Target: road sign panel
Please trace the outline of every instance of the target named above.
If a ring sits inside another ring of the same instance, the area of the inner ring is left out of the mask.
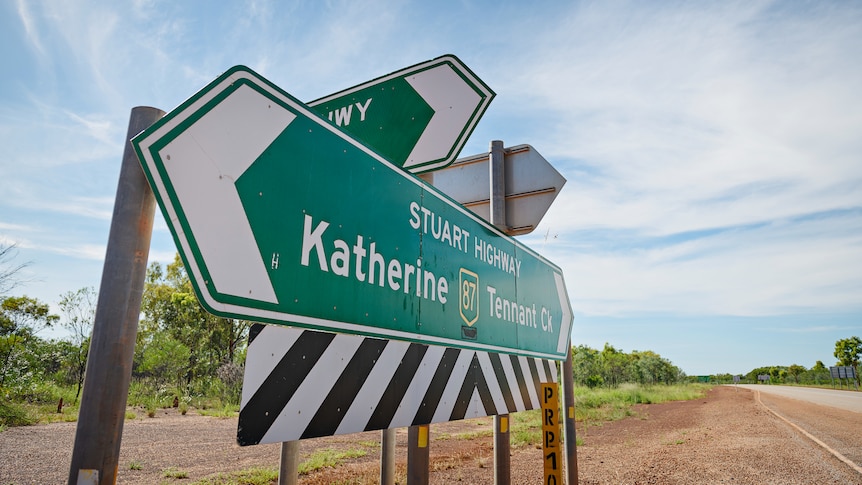
[[[237,435],[239,445],[253,445],[449,421],[538,409],[540,405],[539,385],[544,382],[557,382],[557,367],[549,360],[364,337],[303,330],[273,325],[255,325],[250,332]]]
[[[493,98],[496,94],[476,76],[454,55],[446,55],[396,72],[308,103],[318,113],[385,158],[416,174],[445,167],[453,162]]]
[[[520,235],[530,233],[535,229],[567,181],[533,146],[525,144],[504,149],[504,158],[506,214],[506,224],[509,228],[508,235]],[[489,154],[485,153],[457,159],[451,166],[433,172],[433,183],[435,187],[465,206],[486,220],[490,220]]]
[[[398,168],[308,109],[305,105],[243,66],[231,69],[132,141],[172,232],[202,305],[216,315],[317,329],[562,360],[567,354],[572,312],[560,269],[514,239],[509,238],[429,185]],[[472,326],[465,323],[458,306],[467,299],[474,303],[477,315]],[[473,293],[459,286],[461,269],[475,274]]]

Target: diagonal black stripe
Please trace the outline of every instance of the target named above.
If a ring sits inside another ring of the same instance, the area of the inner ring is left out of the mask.
[[[539,377],[538,370],[536,364],[537,359],[531,358],[526,358],[529,366],[530,372],[532,374],[533,384],[537,395],[541,396],[541,382]]]
[[[461,351],[455,348],[447,348],[444,353],[426,392],[419,409],[414,418],[412,425],[428,424],[432,420],[442,395],[446,388],[456,362]]]
[[[504,399],[508,412],[516,412],[518,411],[513,398],[507,377],[506,376],[500,358],[499,354],[493,353],[488,353],[489,358]]]
[[[265,325],[256,323],[252,325],[249,331],[248,341],[248,345],[251,345],[252,342],[265,327]]]
[[[428,348],[426,345],[412,343],[408,348],[390,382],[365,427],[365,431],[387,429],[421,363],[422,359]]]
[[[553,376],[550,365],[551,365],[551,361],[547,359],[542,359],[541,361],[544,367],[546,378],[549,382],[554,382]],[[557,364],[552,364],[555,365]]]
[[[479,364],[474,355],[474,360],[472,361],[462,384],[450,417],[450,421],[460,420],[465,418],[469,403],[476,385],[476,368]]]
[[[450,421],[460,420],[465,418],[468,407],[473,394],[474,389],[476,389],[488,415],[495,415],[497,412],[490,390],[486,381],[476,354],[474,354],[471,364],[460,390],[457,398],[456,403],[450,416]]]
[[[240,413],[237,435],[237,441],[241,446],[258,444],[283,409],[287,404],[312,368],[329,345],[336,334],[308,331],[304,331],[260,386]]]
[[[334,384],[304,431],[300,439],[334,435],[344,416],[373,369],[389,340],[365,338],[356,351],[344,370]]]
[[[516,378],[518,385],[526,410],[530,410],[534,409],[533,405],[523,373],[521,369],[520,362],[517,356],[513,354],[510,354],[510,359]]]
[[[488,416],[498,414],[492,395],[479,363],[478,358],[475,354],[473,360],[473,366],[476,372],[475,376],[476,380],[476,386],[481,400]]]

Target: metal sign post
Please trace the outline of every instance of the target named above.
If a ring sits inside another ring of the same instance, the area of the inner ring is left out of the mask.
[[[571,348],[566,361],[561,364],[563,366],[561,379],[562,385],[564,413],[563,419],[564,423],[564,427],[566,476],[566,483],[570,485],[576,485],[579,479],[578,476],[576,424],[573,370],[573,356],[574,352]]]
[[[128,141],[123,156],[92,334],[68,480],[68,484],[115,484],[139,316],[155,210],[155,200]],[[161,118],[165,113],[155,108],[135,107],[131,112],[126,141]]]
[[[430,430],[428,425],[417,425],[408,427],[407,475],[407,485],[427,485],[429,482],[429,477],[430,455],[429,451],[430,435]]]

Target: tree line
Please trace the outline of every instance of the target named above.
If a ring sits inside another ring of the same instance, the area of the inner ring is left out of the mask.
[[[199,303],[180,258],[176,255],[173,262],[166,265],[151,263],[147,272],[132,372],[132,390],[145,393],[188,397],[194,395],[216,396],[227,404],[239,404],[248,333],[251,322],[218,317],[205,311]],[[10,253],[14,246],[0,246],[0,394],[3,398],[35,401],[56,399],[56,394],[45,392],[46,384],[74,390],[73,401],[78,402],[84,381],[87,356],[98,296],[95,288],[83,288],[60,295],[59,314],[52,314],[48,304],[26,296],[7,296],[19,284],[13,276],[27,264],[9,265]],[[624,383],[653,384],[671,384],[690,380],[681,369],[653,351],[624,351],[606,343],[601,350],[582,345],[574,346],[572,367],[575,383],[588,387],[616,387]],[[769,375],[773,383],[824,384],[829,382],[829,369],[820,360],[810,370],[800,365],[760,367],[743,376],[746,382],[757,382],[758,375]],[[858,372],[862,341],[856,336],[836,342],[835,353],[839,365],[853,366]],[[44,333],[51,328],[62,328],[67,336],[62,338],[47,338]],[[734,382],[731,373],[711,376],[713,382]]]
[[[833,383],[829,368],[819,359],[810,369],[796,363],[786,366],[777,365],[758,367],[743,375],[739,376],[742,383],[759,383],[759,376],[768,376],[769,382],[775,384],[825,385]],[[859,368],[862,355],[862,340],[857,335],[836,341],[833,354],[837,360],[834,366],[841,366],[854,367],[857,386],[859,382]],[[724,373],[710,376],[711,382],[720,383],[733,383],[734,374]]]
[[[583,345],[573,347],[573,376],[576,384],[586,386],[591,388],[604,386],[609,387],[616,387],[623,383],[636,383],[648,385],[655,384],[671,384],[686,381],[686,376],[684,372],[669,361],[653,351],[634,351],[627,353],[606,343],[603,349],[599,350]]]
[[[250,322],[217,317],[206,312],[198,302],[178,254],[172,263],[165,265],[153,263],[148,267],[135,349],[132,377],[132,389],[143,393],[172,395],[180,397],[194,395],[216,396],[225,404],[239,404],[242,379],[242,366]],[[4,399],[30,401],[58,400],[58,388],[74,390],[73,401],[78,402],[84,381],[87,355],[97,304],[97,291],[91,287],[61,294],[59,304],[60,314],[53,314],[48,304],[27,296],[0,295],[0,394]],[[0,287],[6,292],[17,286],[7,278],[13,273],[5,273],[6,279],[0,278]],[[61,338],[45,337],[48,329],[62,329],[66,335]]]

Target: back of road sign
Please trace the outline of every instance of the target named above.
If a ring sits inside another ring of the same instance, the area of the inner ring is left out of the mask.
[[[567,180],[532,146],[524,144],[504,149],[505,197],[505,208],[507,235],[520,235],[532,232],[539,223],[565,184]],[[458,158],[452,165],[433,173],[433,185],[486,220],[490,220],[489,153]]]

